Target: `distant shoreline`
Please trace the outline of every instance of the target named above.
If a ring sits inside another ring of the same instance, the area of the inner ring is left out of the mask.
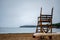
[[[24,26],[20,26],[20,28],[27,28],[38,27],[34,25],[33,26],[31,25],[26,26],[28,25]],[[57,26],[52,26],[52,28],[60,28],[60,25],[59,27]]]
[[[56,23],[52,24],[52,28],[60,28],[60,22],[58,23]],[[19,27],[23,28],[27,27],[25,28],[30,27],[37,27],[37,25],[23,25]]]

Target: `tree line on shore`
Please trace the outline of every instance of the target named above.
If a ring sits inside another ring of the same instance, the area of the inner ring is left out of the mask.
[[[52,27],[55,28],[60,28],[60,23],[56,23],[52,24]],[[24,26],[19,26],[22,27],[36,27],[36,25],[22,25]]]
[[[60,23],[56,23],[54,24],[51,25],[56,28],[60,28]]]

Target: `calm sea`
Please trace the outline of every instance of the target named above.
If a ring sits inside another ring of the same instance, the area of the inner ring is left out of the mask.
[[[10,28],[6,27],[4,28],[0,28],[0,34],[4,34],[11,33],[35,33],[36,29],[35,27],[24,28],[14,27],[12,28],[11,26]],[[53,28],[52,31],[55,32],[60,32],[60,29],[58,28]]]

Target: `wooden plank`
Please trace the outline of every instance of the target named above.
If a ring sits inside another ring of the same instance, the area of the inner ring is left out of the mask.
[[[49,25],[43,25],[41,26],[46,26],[47,27],[52,25],[47,24]],[[36,26],[40,26],[42,25],[38,25]]]
[[[52,18],[52,16],[40,16],[43,18]]]
[[[41,15],[42,16],[53,16],[51,15],[43,15],[45,14]]]
[[[41,21],[37,21],[40,22],[52,22],[49,20],[43,20]]]

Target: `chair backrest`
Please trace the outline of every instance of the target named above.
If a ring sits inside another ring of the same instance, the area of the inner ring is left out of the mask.
[[[41,6],[40,15],[42,15],[42,8]],[[52,7],[51,14],[53,17],[53,9]]]

